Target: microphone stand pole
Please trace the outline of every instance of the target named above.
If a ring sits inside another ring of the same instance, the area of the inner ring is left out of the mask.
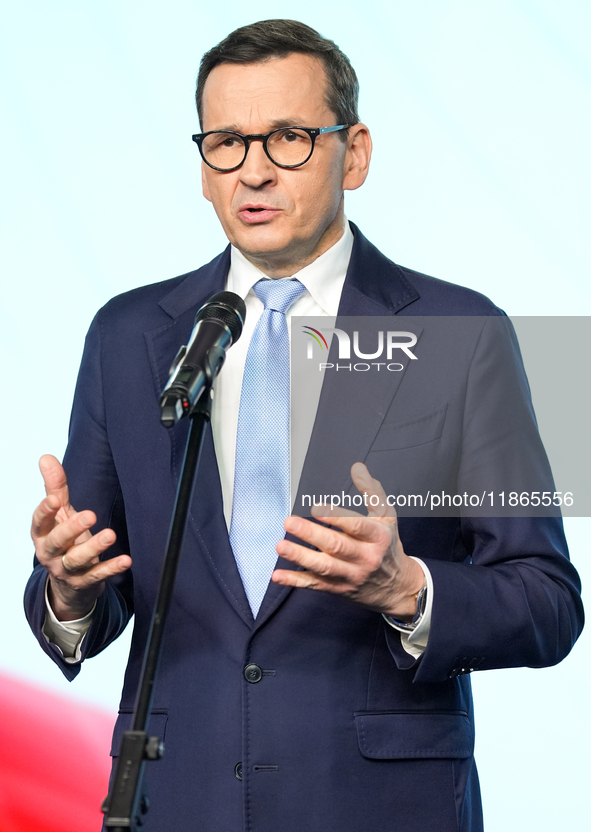
[[[146,762],[160,759],[164,749],[160,737],[148,737],[147,728],[152,703],[154,683],[158,667],[166,618],[172,596],[188,513],[206,425],[210,421],[212,392],[211,384],[204,391],[190,415],[191,424],[172,518],[167,547],[162,569],[157,599],[152,618],[133,717],[132,728],[123,735],[111,789],[101,808],[104,814],[104,828],[116,832],[135,832],[142,823],[142,815],[148,811],[149,802],[142,792],[142,781]]]

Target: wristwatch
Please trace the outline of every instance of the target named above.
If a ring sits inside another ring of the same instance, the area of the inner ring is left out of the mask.
[[[427,599],[427,586],[426,582],[420,591],[415,596],[417,603],[417,611],[411,622],[403,622],[396,619],[392,616],[384,613],[383,616],[387,623],[399,630],[405,632],[410,632],[414,631],[421,620],[425,610]]]

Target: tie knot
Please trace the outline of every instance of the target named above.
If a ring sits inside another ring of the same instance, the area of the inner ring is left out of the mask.
[[[296,300],[305,292],[305,287],[299,280],[285,279],[263,279],[254,284],[253,289],[259,298],[264,304],[265,310],[269,309],[277,311],[284,314],[292,304]]]

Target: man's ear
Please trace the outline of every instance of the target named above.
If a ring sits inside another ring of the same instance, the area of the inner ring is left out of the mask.
[[[363,184],[368,174],[372,148],[372,142],[368,127],[362,123],[358,123],[349,128],[346,155],[345,153],[343,190],[355,190]]]
[[[205,164],[202,160],[201,167],[202,189],[203,195],[208,201],[212,202],[206,175]]]

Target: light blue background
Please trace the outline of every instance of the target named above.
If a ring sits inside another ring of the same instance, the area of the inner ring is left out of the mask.
[[[210,205],[201,198],[199,156],[189,136],[198,129],[192,98],[200,55],[236,26],[266,17],[298,17],[334,39],[350,57],[361,79],[361,117],[371,128],[376,146],[371,175],[362,190],[347,196],[347,213],[387,255],[402,264],[482,291],[512,315],[587,315],[591,313],[589,276],[590,8],[588,2],[436,0],[309,2],[224,3],[55,0],[51,3],[23,0],[4,10],[0,36],[2,143],[1,217],[3,402],[0,435],[2,439],[3,577],[0,601],[1,650],[0,669],[114,710],[117,703],[128,638],[91,662],[71,687],[36,646],[21,615],[21,592],[31,565],[30,511],[43,495],[36,464],[41,452],[64,453],[69,408],[84,336],[95,310],[115,293],[192,270],[219,252],[226,242]],[[559,668],[475,674],[478,750],[488,832],[582,828],[588,815],[590,638],[586,634]],[[584,577],[591,575],[587,553],[591,521],[573,518],[566,524],[573,558]],[[569,423],[568,401],[564,403],[565,431]]]

